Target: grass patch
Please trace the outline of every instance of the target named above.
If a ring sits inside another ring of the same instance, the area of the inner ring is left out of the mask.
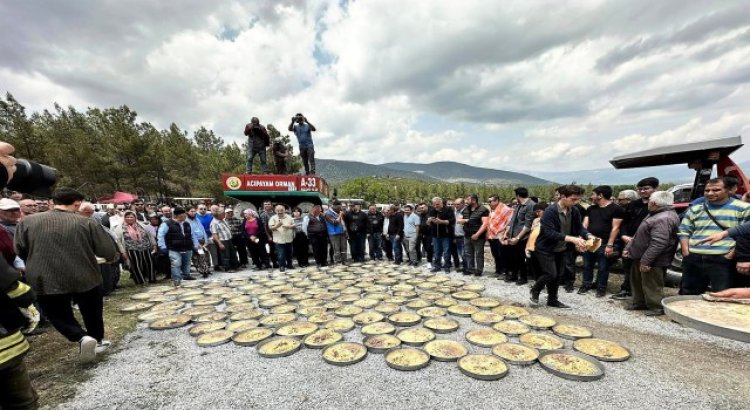
[[[92,364],[83,365],[78,362],[78,347],[76,343],[72,343],[67,340],[49,324],[45,333],[29,337],[31,348],[25,359],[32,383],[39,396],[39,403],[41,408],[54,408],[59,404],[66,402],[75,396],[79,384],[91,377],[91,371],[97,366],[99,362],[107,360],[107,355],[103,355],[98,361]],[[134,294],[143,291],[144,287],[135,285],[129,278],[127,272],[123,271],[120,281],[120,288],[116,294],[105,298],[104,307],[105,338],[113,343],[109,351],[116,351],[124,347],[118,343],[123,337],[135,329],[137,321],[137,315],[120,313],[120,309],[125,305],[133,302],[129,297]],[[76,310],[76,316],[80,323],[84,322]]]

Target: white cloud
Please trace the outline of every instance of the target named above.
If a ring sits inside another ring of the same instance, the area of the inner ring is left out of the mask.
[[[750,12],[743,1],[680,1],[578,2],[574,3],[509,1],[492,8],[485,1],[443,2],[382,0],[377,2],[299,1],[195,1],[182,5],[141,1],[102,4],[91,0],[66,4],[50,2],[15,2],[0,6],[0,85],[33,110],[48,108],[55,102],[80,107],[130,105],[142,118],[164,128],[173,121],[185,129],[208,125],[228,141],[242,141],[241,128],[254,115],[284,131],[292,114],[302,111],[319,130],[315,135],[317,156],[376,163],[396,161],[426,162],[455,161],[494,168],[524,171],[605,168],[611,155],[659,145],[747,133],[750,123],[747,87],[750,80]],[[440,117],[443,129],[419,120]],[[739,159],[750,159],[742,150]]]

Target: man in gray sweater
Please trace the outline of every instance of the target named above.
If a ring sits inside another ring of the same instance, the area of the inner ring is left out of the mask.
[[[18,225],[15,240],[17,254],[26,261],[28,283],[38,295],[38,300],[44,313],[56,329],[71,342],[78,342],[80,358],[83,362],[91,361],[108,347],[109,342],[104,340],[102,279],[96,257],[111,261],[118,256],[117,248],[111,238],[94,219],[84,217],[76,213],[84,197],[80,192],[63,187],[53,194],[54,210],[28,216]],[[78,304],[86,329],[82,328],[74,316],[71,302]]]
[[[627,310],[646,310],[645,314],[649,316],[663,315],[661,300],[663,296],[664,278],[665,269],[670,265],[678,243],[677,234],[680,220],[673,207],[674,195],[666,191],[657,191],[650,195],[648,206],[648,215],[639,226],[632,239],[624,249],[623,256],[632,260],[630,276],[633,298],[632,304],[626,307]]]

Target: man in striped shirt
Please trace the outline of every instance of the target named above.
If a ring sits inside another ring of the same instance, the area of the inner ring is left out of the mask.
[[[710,236],[750,221],[750,205],[731,197],[729,190],[723,179],[716,178],[708,181],[704,193],[707,202],[691,206],[686,212],[678,231],[683,259],[683,275],[680,290],[681,295],[696,295],[704,293],[710,287],[715,292],[732,287],[735,270],[734,252],[735,242],[731,237],[710,243],[706,241]]]

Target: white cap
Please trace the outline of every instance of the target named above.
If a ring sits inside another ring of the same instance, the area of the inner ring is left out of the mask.
[[[0,200],[0,210],[5,210],[20,209],[20,204],[14,200],[13,200],[9,198],[3,198],[1,199]]]

